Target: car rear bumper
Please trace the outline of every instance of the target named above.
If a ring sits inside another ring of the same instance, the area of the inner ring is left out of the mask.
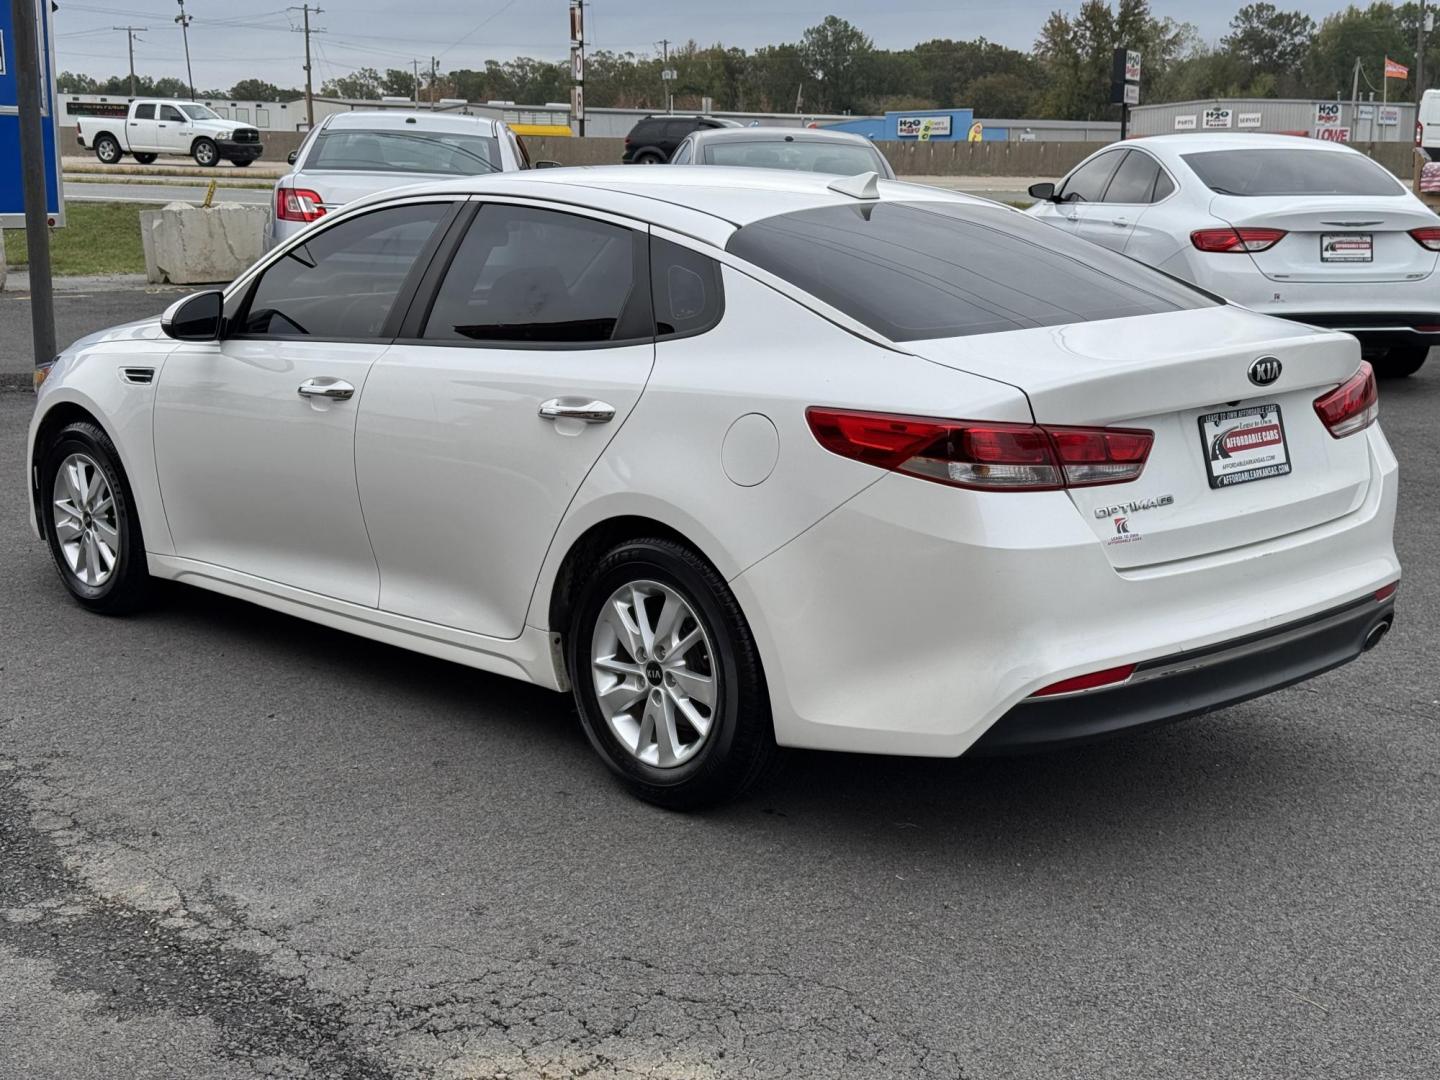
[[[1033,694],[1061,680],[1131,664],[1155,670],[1181,656],[1223,651],[1366,600],[1401,576],[1392,541],[1397,488],[1395,458],[1378,426],[1364,432],[1372,476],[1357,506],[1324,524],[1203,555],[1128,569],[1113,566],[1089,524],[1065,493],[1008,494],[947,490],[903,475],[886,475],[788,544],[730,581],[750,622],[765,664],[777,739],[782,745],[870,753],[959,756],[1004,720],[1023,715]],[[1137,694],[1113,724],[1117,728],[1203,711],[1313,675],[1358,652],[1368,625],[1346,629],[1338,646],[1323,638],[1295,646],[1301,656],[1271,649],[1230,670],[1212,700],[1185,696],[1185,682],[1172,683],[1163,699]]]
[[[1157,658],[1138,665],[1129,679],[1116,687],[1028,699],[1011,709],[978,740],[971,752],[1017,752],[1089,741],[1131,729],[1194,717],[1278,690],[1338,667],[1378,644],[1394,621],[1394,594],[1381,601],[1369,596],[1281,627],[1199,649]]]
[[[1440,312],[1379,312],[1371,311],[1349,312],[1276,312],[1271,314],[1309,325],[1351,333],[1367,344],[1440,346]]]

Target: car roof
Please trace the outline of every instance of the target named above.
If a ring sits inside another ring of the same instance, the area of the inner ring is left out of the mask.
[[[780,142],[785,141],[844,143],[872,146],[871,141],[863,136],[853,133],[808,128],[773,125],[739,128],[708,129],[692,133],[695,139],[707,142],[726,141]]]
[[[1201,132],[1169,134],[1135,138],[1114,145],[1137,146],[1152,150],[1168,157],[1189,153],[1222,150],[1255,149],[1295,149],[1324,152],[1357,153],[1354,149],[1342,143],[1299,136],[1254,132]]]
[[[487,117],[419,110],[357,110],[331,114],[324,126],[325,131],[342,130],[423,130],[450,133],[464,133],[497,134],[500,121]]]
[[[867,202],[836,191],[829,186],[841,178],[829,175],[753,168],[711,167],[700,169],[672,167],[601,166],[536,170],[462,177],[404,187],[403,194],[515,195],[564,202],[643,220],[722,248],[736,229],[763,218],[830,205],[863,205]],[[1019,212],[987,199],[932,187],[880,179],[877,189],[880,200],[953,202],[993,208],[1006,212]],[[394,190],[367,197],[363,202],[382,201],[397,194]]]

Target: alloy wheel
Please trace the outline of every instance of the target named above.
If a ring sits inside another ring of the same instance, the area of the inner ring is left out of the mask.
[[[91,587],[100,587],[110,580],[119,565],[121,548],[115,500],[111,486],[97,463],[86,454],[74,453],[65,458],[55,476],[52,495],[52,519],[61,554],[70,571],[80,583]]]
[[[719,697],[719,674],[710,637],[691,603],[670,587],[651,580],[637,580],[623,585],[613,593],[600,610],[592,636],[591,663],[596,700],[612,734],[638,761],[656,768],[675,768],[691,760],[705,745],[714,727]]]

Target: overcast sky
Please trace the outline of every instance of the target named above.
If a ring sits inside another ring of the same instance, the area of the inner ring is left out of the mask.
[[[1052,9],[1076,10],[1078,3],[1049,0],[893,0],[835,0],[814,6],[797,0],[598,0],[586,10],[590,48],[657,53],[661,38],[746,47],[798,40],[804,29],[832,13],[852,21],[884,48],[905,47],[934,38],[970,39],[979,36],[1025,50]],[[325,12],[311,21],[328,32],[314,36],[316,84],[359,67],[411,67],[411,59],[438,56],[441,68],[478,67],[487,59],[508,59],[518,55],[561,60],[568,52],[567,0],[429,0],[423,3],[373,0],[321,0]],[[303,40],[288,28],[300,23],[300,11],[285,11],[282,0],[187,0],[195,85],[224,88],[250,76],[285,86],[303,86]],[[162,0],[59,0],[57,51],[60,68],[100,76],[127,71],[125,34],[110,28],[117,25],[149,26],[136,47],[136,72],[156,76],[185,74],[176,4]],[[1189,0],[1151,0],[1157,13],[1195,22],[1209,40],[1220,37],[1241,0],[1201,5]],[[1280,1],[1278,6],[1303,9],[1318,19],[1337,4]]]

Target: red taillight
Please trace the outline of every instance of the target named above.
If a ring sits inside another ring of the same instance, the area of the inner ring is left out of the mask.
[[[817,441],[830,452],[879,467],[954,486],[989,491],[1036,491],[1127,482],[1140,476],[1153,441],[1153,432],[1133,429],[1072,427],[951,420],[811,407],[806,418]]]
[[[1384,602],[1394,595],[1398,589],[1399,582],[1395,581],[1383,586],[1375,592],[1374,596],[1375,602]]]
[[[1136,667],[1135,663],[1089,673],[1063,680],[1045,687],[1033,693],[1032,697],[1052,696],[1116,685],[1124,682],[1130,678]]]
[[[1265,251],[1272,247],[1287,234],[1284,230],[1265,228],[1242,227],[1238,228],[1228,227],[1195,230],[1191,234],[1191,240],[1194,247],[1201,251],[1219,253],[1241,253]]]
[[[325,214],[319,194],[312,190],[296,188],[282,187],[276,189],[276,198],[275,211],[277,219],[289,221],[312,222]]]
[[[1424,248],[1431,251],[1440,251],[1440,227],[1421,227],[1409,231],[1409,235]]]
[[[1378,392],[1372,366],[1363,360],[1359,369],[1348,381],[1314,401],[1315,411],[1333,437],[1340,438],[1359,432],[1378,420]]]

